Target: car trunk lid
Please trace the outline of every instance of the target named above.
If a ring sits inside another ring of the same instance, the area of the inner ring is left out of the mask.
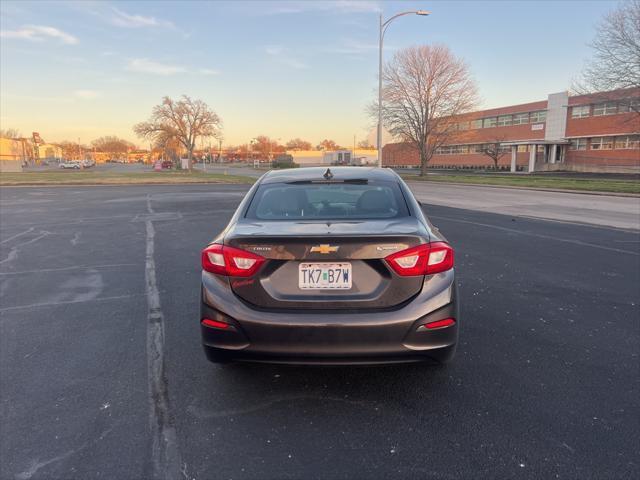
[[[224,244],[260,255],[266,259],[260,271],[252,278],[230,278],[231,287],[236,295],[256,308],[271,309],[299,309],[324,311],[334,309],[380,309],[397,307],[419,293],[423,282],[423,276],[405,277],[396,275],[383,259],[393,253],[424,243],[425,233],[415,218],[406,217],[401,219],[354,221],[294,221],[240,222],[225,237]],[[339,275],[347,275],[350,281],[348,289],[345,282],[338,288],[317,288],[304,283],[302,269],[316,272],[315,276],[332,269]]]

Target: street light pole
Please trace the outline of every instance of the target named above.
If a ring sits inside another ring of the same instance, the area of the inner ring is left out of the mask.
[[[377,145],[378,167],[382,168],[382,83],[383,61],[383,47],[384,35],[389,24],[398,17],[413,14],[421,16],[428,16],[430,12],[423,10],[419,10],[415,11],[408,11],[399,13],[391,17],[387,20],[383,22],[382,14],[379,15],[379,68],[378,103]]]
[[[382,68],[383,54],[382,56],[383,46],[383,26],[382,13],[379,16],[379,67],[378,104],[378,113],[377,136],[377,145],[378,167],[382,168]]]

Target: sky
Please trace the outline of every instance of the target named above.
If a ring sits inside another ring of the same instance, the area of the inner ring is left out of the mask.
[[[37,130],[45,141],[79,140],[85,144],[102,135],[117,135],[144,147],[147,142],[136,137],[131,126],[148,118],[152,109],[165,95],[176,97],[185,94],[205,101],[223,120],[224,145],[245,143],[261,134],[284,142],[297,136],[316,144],[326,137],[346,146],[369,136],[372,124],[365,109],[377,95],[378,47],[378,18],[406,10],[429,9],[431,16],[405,16],[394,21],[385,34],[385,60],[400,48],[423,44],[443,43],[465,60],[478,85],[483,109],[546,99],[548,94],[568,89],[592,54],[588,45],[602,16],[617,6],[615,1],[342,1],[328,2],[300,1],[94,2],[1,0],[0,5],[0,128],[17,128],[26,136]]]

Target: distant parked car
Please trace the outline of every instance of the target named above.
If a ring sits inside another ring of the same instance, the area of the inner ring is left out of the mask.
[[[169,160],[166,160],[162,162],[162,168],[165,169],[172,169],[173,167],[173,162]]]
[[[89,168],[93,166],[95,166],[95,161],[91,159],[86,159],[82,161],[82,166],[85,168]]]
[[[80,169],[82,164],[78,161],[66,161],[60,164],[60,168],[67,169]]]

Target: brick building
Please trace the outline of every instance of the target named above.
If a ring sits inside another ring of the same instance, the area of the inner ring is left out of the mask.
[[[455,131],[448,139],[446,144],[437,149],[429,164],[433,168],[480,168],[493,166],[493,160],[484,153],[488,146],[496,145],[501,153],[498,164],[501,169],[532,171],[546,170],[602,171],[633,172],[640,171],[640,117],[637,113],[640,109],[640,89],[626,89],[613,92],[571,96],[566,92],[550,94],[547,100],[474,112],[455,119]],[[416,149],[406,143],[390,143],[383,147],[382,159],[384,166],[419,166],[419,156]]]

